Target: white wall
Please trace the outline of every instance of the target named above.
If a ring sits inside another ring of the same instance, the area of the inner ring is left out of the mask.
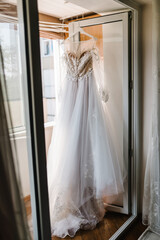
[[[20,178],[21,182],[22,192],[24,197],[27,197],[25,196],[30,195],[30,191],[29,176],[28,160],[27,147],[26,136],[17,136],[15,140],[17,153],[18,157],[18,162]]]
[[[15,141],[16,145],[18,158],[19,170],[21,182],[22,192],[24,197],[30,195],[30,190],[29,173],[28,159],[27,148],[27,141],[25,134],[17,134]],[[45,128],[45,133],[46,151],[46,156],[48,151],[48,150],[51,139],[53,126],[48,126],[46,127]]]
[[[143,196],[143,190],[144,176],[147,157],[148,151],[149,141],[149,137],[151,126],[151,113],[152,85],[152,1],[148,1],[147,3],[142,6],[142,24],[141,37],[142,59],[141,57],[142,63],[142,94],[142,172],[141,179],[142,183],[141,188],[141,202],[142,204]]]

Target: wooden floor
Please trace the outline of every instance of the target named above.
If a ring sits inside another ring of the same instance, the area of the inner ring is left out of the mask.
[[[94,230],[90,230],[86,231],[86,230],[79,230],[74,238],[67,237],[64,239],[82,240],[97,240],[104,239],[106,240],[110,238],[118,229],[128,218],[128,216],[121,214],[120,214],[108,212],[107,211],[106,216],[102,222],[100,222]],[[61,238],[56,237],[52,237],[52,240],[60,240]]]
[[[81,240],[108,240],[119,228],[119,227],[123,225],[123,224],[129,217],[125,215],[117,213],[109,212],[107,212],[105,217],[103,221],[99,223],[95,229],[87,231],[83,230],[78,231],[75,237],[73,238],[67,237],[64,239]],[[132,225],[131,229],[127,232],[123,238],[120,239],[124,240],[137,240],[141,234],[142,234],[145,229],[145,228],[142,224],[140,219],[133,225]],[[30,199],[29,201],[25,201],[26,210],[28,218],[32,217],[31,216],[31,208]],[[60,240],[61,238],[56,237],[52,237],[52,240]]]
[[[125,240],[137,240],[145,230],[147,227],[142,224],[142,220],[140,216],[139,219],[135,222],[124,236],[122,239]],[[150,240],[152,240],[151,238]]]

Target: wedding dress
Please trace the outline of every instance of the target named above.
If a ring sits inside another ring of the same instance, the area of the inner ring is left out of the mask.
[[[99,69],[99,57],[96,45],[95,40],[91,40],[78,42],[73,42],[66,40],[64,44],[64,49],[63,60],[66,71],[62,86],[60,107],[48,153],[48,161],[47,163],[51,227],[52,234],[63,238],[68,235],[73,237],[79,229],[93,229],[99,221],[103,219],[105,212],[103,201],[103,197],[116,195],[123,192],[123,182],[120,168],[110,135],[110,130],[106,123],[106,118],[104,110],[104,105],[108,99],[108,95],[103,88],[102,80],[97,70]]]

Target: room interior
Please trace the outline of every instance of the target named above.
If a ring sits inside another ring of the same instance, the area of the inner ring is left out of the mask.
[[[111,100],[109,104],[109,114],[117,137],[116,141],[120,142],[118,150],[123,152],[122,162],[122,170],[125,176],[125,193],[119,196],[115,199],[109,199],[107,203],[106,214],[103,222],[98,225],[93,231],[81,231],[72,239],[117,239],[117,237],[133,220],[134,224],[125,234],[122,239],[138,239],[145,230],[147,226],[142,225],[142,216],[143,194],[145,169],[147,160],[151,121],[151,114],[150,114],[152,94],[150,90],[152,85],[152,64],[151,60],[152,52],[152,0],[141,0],[129,1],[127,6],[126,1],[104,0],[97,1],[93,0],[82,1],[78,0],[37,0],[38,6],[41,68],[43,99],[43,111],[46,157],[48,152],[49,147],[56,122],[56,107],[58,103],[57,82],[52,83],[52,78],[58,79],[59,69],[57,57],[61,54],[57,44],[65,39],[79,27],[83,28],[85,32],[90,34],[97,38],[97,45],[99,53],[105,67],[103,70],[107,77],[106,88],[108,87],[110,92]],[[13,87],[9,80],[7,86],[10,98],[10,106],[13,126],[15,126],[14,136],[17,150],[20,178],[29,224],[32,225],[32,209],[34,205],[31,198],[34,190],[32,189],[30,156],[28,152],[28,139],[25,127],[26,117],[24,114],[25,110],[24,101],[24,87],[20,79],[16,81]],[[16,45],[16,39],[20,40],[17,33],[16,25],[19,21],[20,15],[18,14],[19,8],[16,0],[4,0],[0,5],[0,24],[7,23],[15,25],[14,27],[8,28],[10,32],[10,38]],[[18,60],[11,71],[16,71],[16,76],[23,75],[23,66],[19,71],[21,50],[20,43],[16,50],[16,56]],[[82,34],[79,39],[84,42],[90,38]],[[5,39],[5,34],[9,34],[4,31],[0,36],[2,39],[2,46]],[[139,11],[139,26],[136,21],[137,11]],[[10,65],[15,60],[12,58],[8,60]],[[36,239],[31,226],[33,239]],[[133,84],[132,75],[136,78]],[[139,132],[135,126],[135,121],[138,126]],[[119,115],[114,114],[119,110]],[[11,45],[11,41],[5,44]],[[59,239],[56,236],[51,239]],[[137,25],[140,29],[135,29]]]

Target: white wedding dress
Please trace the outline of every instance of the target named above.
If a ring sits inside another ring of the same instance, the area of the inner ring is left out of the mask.
[[[73,237],[79,229],[93,229],[99,221],[103,219],[105,212],[103,201],[104,197],[112,196],[124,191],[122,175],[118,161],[110,135],[110,130],[106,123],[106,118],[104,108],[104,103],[102,101],[106,102],[108,97],[104,90],[98,71],[99,65],[99,57],[95,41],[93,40],[78,42],[73,42],[66,40],[64,44],[65,50],[63,58],[64,64],[66,70],[65,77],[62,84],[61,99],[60,107],[48,154],[48,161],[47,163],[51,227],[52,234],[63,238],[68,235]]]

